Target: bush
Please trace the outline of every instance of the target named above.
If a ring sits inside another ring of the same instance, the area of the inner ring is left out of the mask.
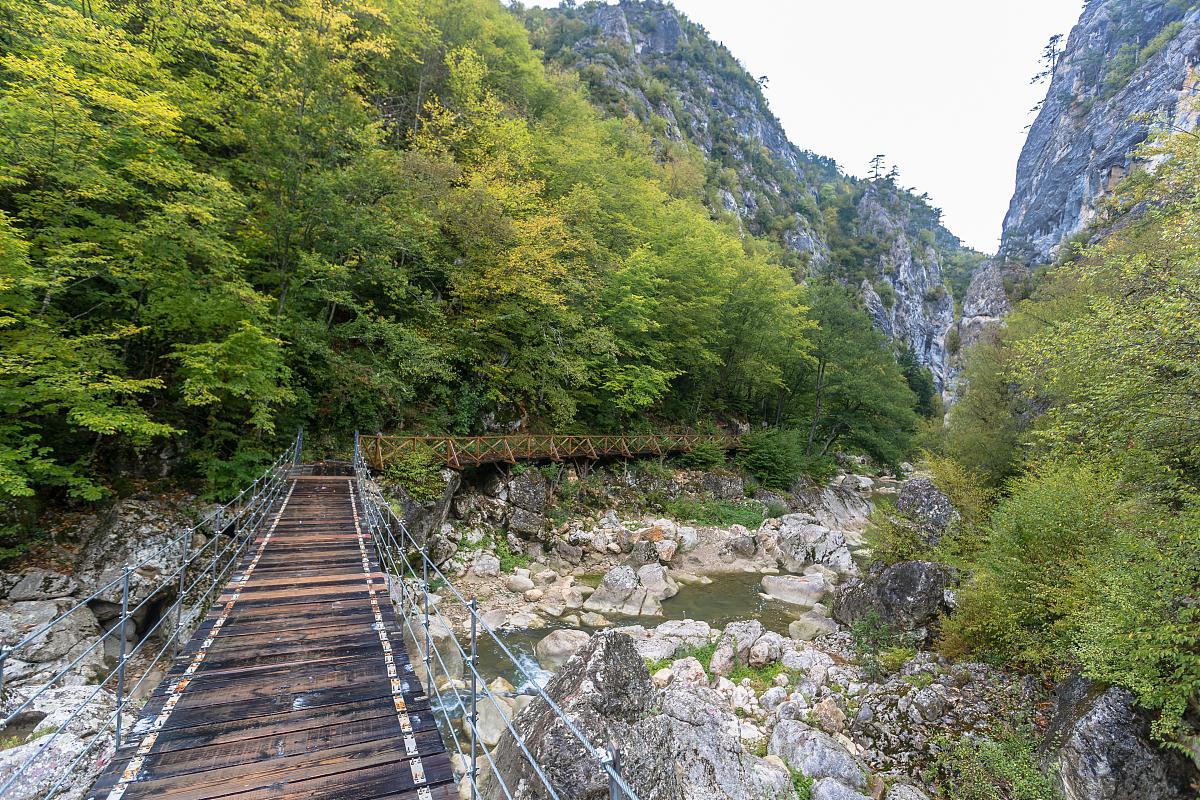
[[[790,490],[805,471],[804,447],[799,431],[773,429],[749,433],[742,438],[743,448],[736,457],[738,465],[755,477],[765,489]]]
[[[1093,586],[1086,565],[1106,550],[1125,511],[1115,475],[1107,469],[1095,465],[1067,463],[1037,469],[1012,484],[1012,495],[994,510],[986,544],[978,554],[971,579],[960,589],[958,610],[944,622],[940,648],[949,656],[970,652],[991,663],[1061,674],[1072,665],[1073,626],[1099,587]]]
[[[883,621],[876,611],[871,610],[866,613],[852,624],[850,631],[858,662],[872,681],[877,681],[887,673],[897,669],[896,662],[897,658],[903,657],[900,666],[916,654],[904,635],[892,631]]]
[[[418,502],[427,502],[439,498],[445,489],[445,484],[441,476],[443,465],[433,452],[425,447],[403,455],[388,463],[383,471],[385,479],[401,486],[412,499]]]
[[[812,787],[815,781],[798,770],[790,770],[792,783],[795,790],[798,800],[811,800],[812,792]]]
[[[677,460],[680,466],[687,469],[704,470],[709,470],[724,466],[726,459],[725,449],[715,443],[705,442],[700,442],[690,451],[680,456]]]
[[[980,738],[964,735],[954,740],[942,738],[935,741],[937,756],[926,780],[939,796],[951,800],[1057,800],[1057,795],[1049,779],[1039,771],[1033,743],[1027,735],[1006,731],[991,738]]]
[[[924,559],[928,557],[930,548],[922,538],[916,525],[900,516],[890,501],[879,501],[872,512],[865,535],[866,542],[871,552],[872,560],[888,565],[911,560]]]

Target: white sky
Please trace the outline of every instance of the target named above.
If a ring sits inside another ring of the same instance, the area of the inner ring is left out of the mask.
[[[677,8],[727,46],[753,76],[768,76],[767,98],[794,144],[836,159],[847,173],[864,175],[870,158],[880,152],[899,168],[901,184],[930,194],[933,204],[943,209],[945,225],[972,247],[991,253],[997,248],[1003,218],[1014,186],[1015,166],[1034,104],[1043,97],[1046,85],[1030,86],[1043,45],[1055,33],[1066,34],[1079,16],[1083,0],[842,0],[673,0]],[[534,0],[533,5],[556,6],[557,0]]]

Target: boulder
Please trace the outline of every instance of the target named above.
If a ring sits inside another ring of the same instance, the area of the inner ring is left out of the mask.
[[[529,469],[511,477],[507,484],[507,502],[515,507],[539,516],[544,512],[550,495],[549,484],[545,477],[537,469]]]
[[[582,561],[583,555],[583,551],[581,547],[574,545],[562,540],[558,540],[554,544],[552,548],[553,553],[567,563],[573,565],[577,565]]]
[[[840,485],[821,487],[816,486],[806,479],[802,479],[792,490],[787,505],[810,516],[814,522],[826,528],[840,530],[862,528],[866,523],[871,513],[870,503],[857,491]]]
[[[497,577],[500,573],[501,565],[498,557],[490,553],[485,552],[477,554],[471,567],[471,571],[478,577]]]
[[[764,592],[774,598],[783,602],[810,608],[821,601],[830,589],[824,577],[818,574],[800,577],[789,575],[777,576],[767,575],[762,578],[762,587]]]
[[[548,522],[544,516],[520,507],[513,507],[507,516],[506,529],[524,538],[536,538],[546,533]]]
[[[1125,798],[1144,800],[1195,800],[1194,782],[1200,782],[1200,775],[1194,763],[1180,753],[1159,747],[1150,736],[1150,716],[1135,705],[1133,695],[1121,688],[1101,686],[1076,675],[1064,682],[1057,690],[1054,716],[1040,748],[1043,762],[1054,769],[1054,781],[1067,800],[1119,800]]]
[[[661,601],[675,595],[679,588],[661,565],[655,563],[642,566],[636,572],[628,564],[611,569],[602,579],[600,584],[582,605],[585,610],[600,613],[611,613],[629,616],[661,616]]]
[[[647,540],[641,540],[633,542],[627,561],[628,565],[636,569],[649,564],[655,564],[659,562],[659,556],[654,542]]]
[[[894,784],[888,791],[884,800],[929,800],[928,795],[915,787],[905,784]]]
[[[872,800],[869,797],[847,786],[843,783],[833,778],[825,778],[815,782],[812,786],[810,796],[811,800]]]
[[[517,593],[523,593],[531,589],[535,588],[534,582],[526,575],[522,575],[514,574],[507,579],[506,584],[507,590]]]
[[[96,643],[102,632],[94,613],[85,606],[72,612],[53,628],[9,656],[5,666],[5,677],[9,685],[40,682],[56,674],[77,658],[79,662],[63,680],[66,684],[82,684],[98,678],[104,674],[104,647]],[[0,606],[0,647],[11,647],[28,635],[71,609],[76,602],[72,597],[11,603]],[[117,641],[115,632],[109,639]]]
[[[782,518],[778,538],[779,561],[782,568],[793,573],[802,573],[806,567],[815,564],[823,565],[839,574],[849,575],[857,572],[844,533],[811,523],[805,515],[791,514]]]
[[[730,623],[721,634],[709,664],[709,671],[718,676],[726,676],[731,673],[734,667],[749,664],[749,651],[763,633],[762,624],[756,620],[745,620]]]
[[[848,626],[872,612],[879,616],[880,621],[894,631],[915,631],[931,624],[946,607],[946,590],[950,584],[949,572],[944,565],[922,561],[907,561],[890,566],[878,573],[862,579],[853,579],[836,592],[832,607],[832,618]]]
[[[629,626],[616,629],[632,637],[642,658],[652,661],[659,661],[675,657],[676,654],[689,648],[707,644],[710,639],[712,630],[708,624],[702,621],[686,620],[669,620],[652,629],[647,629],[642,626]]]
[[[424,546],[429,539],[441,529],[442,524],[446,522],[455,493],[461,484],[460,473],[450,469],[442,469],[439,474],[442,485],[440,493],[430,500],[417,500],[400,484],[387,484],[384,488],[386,494],[399,500],[399,510],[408,531],[419,546]]]
[[[590,637],[587,633],[581,631],[568,629],[560,629],[552,632],[538,642],[535,646],[535,654],[540,665],[547,670],[556,671],[577,651],[589,641]]]
[[[865,789],[867,785],[866,775],[862,766],[843,746],[830,736],[815,729],[800,720],[785,719],[776,724],[767,751],[780,757],[792,768],[817,781],[826,778],[831,778],[854,789]]]
[[[937,487],[931,479],[919,476],[903,483],[896,498],[896,509],[918,523],[924,539],[929,544],[936,543],[951,525],[959,520],[960,516],[947,495]]]
[[[822,614],[811,611],[807,611],[796,620],[789,623],[788,632],[790,638],[800,641],[809,641],[834,632],[838,629],[837,623]]]

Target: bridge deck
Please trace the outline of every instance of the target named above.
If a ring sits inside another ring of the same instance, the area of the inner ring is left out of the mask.
[[[101,800],[229,798],[233,800],[338,798],[344,800],[457,797],[449,759],[419,682],[414,678],[369,535],[359,526],[358,509],[348,477],[316,476],[293,479],[279,511],[268,519],[218,601],[147,702],[141,717],[88,797]]]

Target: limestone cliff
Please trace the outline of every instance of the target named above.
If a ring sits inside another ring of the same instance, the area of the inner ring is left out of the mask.
[[[1032,126],[1018,162],[1015,191],[1004,223],[1003,252],[1028,263],[1049,263],[1063,240],[1083,229],[1094,218],[1107,193],[1126,175],[1142,166],[1133,153],[1155,127],[1194,128],[1197,122],[1194,69],[1200,61],[1200,9],[1193,0],[1094,0],[1087,5],[1052,68],[1050,87],[1040,111]]]
[[[951,375],[944,342],[954,321],[954,302],[944,274],[945,261],[966,250],[940,223],[940,212],[889,177],[863,181],[845,175],[834,161],[792,144],[764,97],[761,83],[748,73],[728,50],[667,3],[656,0],[622,0],[618,4],[589,3],[570,8],[523,10],[533,40],[552,65],[577,71],[593,103],[612,116],[634,116],[655,135],[665,160],[685,154],[702,159],[704,197],[714,215],[733,214],[746,231],[775,240],[799,277],[824,273],[861,290],[862,300],[881,331],[911,348],[942,389]]]

